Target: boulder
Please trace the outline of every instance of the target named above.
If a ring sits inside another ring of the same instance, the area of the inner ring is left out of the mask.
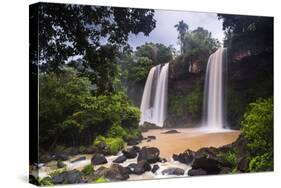
[[[152,136],[147,136],[147,138],[153,140],[151,139],[156,139],[156,136],[150,135]]]
[[[66,164],[59,160],[58,162],[57,160],[57,168],[63,168],[67,165]]]
[[[126,158],[131,159],[136,157],[137,155],[137,150],[133,147],[126,150],[123,150],[122,152]]]
[[[162,132],[162,134],[168,134],[181,133],[176,130],[174,128],[173,130],[169,130],[165,132]]]
[[[175,161],[179,161],[180,162],[188,165],[191,164],[194,158],[195,154],[196,153],[188,149],[184,152],[179,154],[180,155],[173,154],[173,158]]]
[[[137,138],[130,138],[126,140],[126,143],[130,146],[136,145],[140,143],[140,140]]]
[[[91,159],[91,164],[94,165],[98,165],[107,163],[107,161],[104,155],[99,153],[96,154],[95,153]]]
[[[81,157],[80,157],[71,161],[71,163],[73,163],[81,161],[86,160],[86,158],[87,157],[83,156]]]
[[[153,172],[151,173],[154,173],[160,168],[159,165],[155,164],[155,166],[154,164],[151,171]]]
[[[144,161],[139,161],[137,164],[133,163],[129,165],[128,165],[127,169],[131,170],[130,171],[130,173],[138,175],[142,174],[147,171],[150,171],[151,169],[151,168],[150,164],[146,161],[142,160]]]
[[[63,153],[59,154],[56,154],[54,157],[54,159],[60,161],[58,160],[65,161],[69,159],[69,156],[65,154],[61,154]]]
[[[155,147],[144,147],[140,150],[139,155],[137,160],[140,161],[145,160],[150,163],[155,163],[159,161],[159,157],[160,153],[159,149]]]
[[[52,177],[52,182],[55,184],[72,184],[81,183],[85,183],[85,182],[82,178],[82,173],[77,170],[71,170],[73,171],[69,171],[63,172],[59,174]]]
[[[180,175],[184,175],[184,170],[180,168],[169,168],[162,171],[163,176],[164,175],[175,175],[179,176]]]
[[[191,169],[188,171],[188,175],[191,176],[208,175],[206,174],[208,173],[204,170],[200,168],[198,169]]]
[[[222,167],[219,173],[220,174],[228,174],[232,172],[232,169],[228,167]]]
[[[95,149],[92,147],[87,147],[84,151],[85,154],[91,154],[95,153]]]
[[[112,161],[115,163],[122,163],[127,160],[126,156],[124,155],[122,155],[118,157],[114,160]]]
[[[217,157],[205,154],[201,154],[196,156],[195,157],[191,165],[193,169],[202,169],[206,171],[208,175],[209,174],[218,174],[220,172],[220,168],[222,164],[219,159]]]
[[[94,171],[94,176],[98,177],[102,177],[111,181],[116,181],[125,180],[129,178],[129,171],[125,168],[120,165],[116,164],[112,164],[109,168],[104,168],[106,167],[100,168],[95,172]]]

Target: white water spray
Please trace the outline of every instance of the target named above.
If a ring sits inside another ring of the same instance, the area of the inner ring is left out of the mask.
[[[141,116],[140,125],[141,125],[145,122],[153,123],[160,127],[163,127],[164,122],[166,118],[167,108],[167,95],[168,81],[169,63],[167,63],[163,65],[158,65],[152,68],[151,69],[147,78],[144,89],[142,98],[140,110],[141,110]]]
[[[226,126],[225,115],[225,100],[224,94],[226,78],[225,74],[227,70],[226,55],[227,52],[225,48],[219,48],[216,52],[210,55],[207,66],[205,78],[204,94],[203,111],[203,124],[205,128],[212,130],[222,129]]]

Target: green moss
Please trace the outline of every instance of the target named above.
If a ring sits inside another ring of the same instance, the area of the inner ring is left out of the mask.
[[[38,181],[38,185],[41,186],[53,186],[54,185],[51,178],[50,177],[46,177],[42,179],[39,179]]]
[[[52,178],[53,177],[67,171],[67,170],[66,166],[65,168],[61,168],[54,171],[49,174]]]
[[[118,152],[124,148],[124,144],[125,144],[123,139],[121,138],[109,138],[101,136],[98,136],[94,142],[94,147],[98,147],[97,146],[101,141],[105,142],[105,143],[107,146],[107,150],[108,154],[112,155],[116,155]]]
[[[232,164],[230,165],[234,168],[237,164],[237,155],[235,151],[230,151],[226,152],[225,153],[223,152],[219,153],[219,157],[223,158],[223,160],[224,160],[230,164]]]
[[[90,164],[88,165],[87,165],[82,169],[82,173],[86,175],[89,175],[93,173],[94,171],[94,169],[92,165]]]
[[[99,183],[110,182],[108,180],[102,177],[99,178],[94,181],[95,183]]]

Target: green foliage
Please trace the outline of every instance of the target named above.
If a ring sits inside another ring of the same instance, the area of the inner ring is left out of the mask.
[[[142,81],[144,82],[145,81],[150,69],[152,68],[153,64],[152,60],[151,60],[147,57],[139,57],[136,63],[132,63],[128,68],[128,76],[127,78],[128,80],[137,82]]]
[[[169,113],[174,115],[177,116],[185,116],[187,113],[194,121],[199,120],[201,116],[202,102],[202,91],[199,87],[195,87],[189,94],[181,96],[170,96],[169,98],[168,107]]]
[[[250,172],[268,171],[274,170],[273,169],[273,153],[271,152],[267,152],[265,153],[252,158],[249,164],[249,168]]]
[[[140,115],[140,112],[138,108],[132,106],[123,92],[112,93],[107,95],[99,95],[95,96],[91,94],[91,85],[88,79],[80,76],[72,69],[67,68],[61,74],[49,73],[40,74],[40,112],[39,116],[40,122],[40,141],[41,147],[48,149],[57,145],[62,146],[72,146],[91,145],[96,136],[101,135],[107,135],[124,137],[125,133],[121,133],[122,129],[132,130],[137,129]],[[64,148],[59,149],[61,152]]]
[[[179,32],[178,41],[179,39],[180,46],[181,54],[183,54],[183,45],[184,41],[185,33],[188,31],[189,27],[182,19],[181,21],[178,21],[180,22],[173,27],[176,27],[178,32]]]
[[[46,177],[42,179],[39,179],[38,181],[38,185],[41,186],[53,186],[54,185],[51,178],[50,177]]]
[[[237,164],[237,155],[235,151],[229,151],[225,153],[222,152],[220,154],[219,152],[219,156],[223,158],[223,160],[224,160],[230,164],[231,164],[232,167],[235,167]]]
[[[245,114],[243,119],[241,123],[242,125],[242,132],[247,140],[249,141],[248,146],[250,150],[251,156],[250,167],[250,171],[256,171],[273,170],[273,98],[271,97],[267,99],[260,99],[255,102],[250,104],[248,110]]]
[[[49,176],[53,177],[58,175],[62,173],[67,171],[67,168],[65,167],[63,168],[57,169],[53,171],[49,174]]]
[[[92,165],[90,164],[88,165],[87,165],[82,169],[82,173],[86,175],[91,175],[94,171],[94,169]]]
[[[102,141],[106,144],[107,148],[107,153],[111,155],[115,155],[121,150],[124,148],[124,144],[125,144],[122,138],[117,138],[119,137],[113,138],[109,137],[109,138],[101,136],[98,136],[94,142],[94,147],[97,147],[100,142]]]
[[[102,177],[99,178],[94,181],[94,183],[101,183],[108,182],[110,181]]]

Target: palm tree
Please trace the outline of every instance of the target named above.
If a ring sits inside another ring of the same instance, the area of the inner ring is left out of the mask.
[[[189,27],[182,19],[179,23],[174,26],[175,28],[176,26],[177,30],[179,33],[178,40],[179,38],[180,47],[181,55],[183,52],[183,42],[185,33],[188,31]]]

